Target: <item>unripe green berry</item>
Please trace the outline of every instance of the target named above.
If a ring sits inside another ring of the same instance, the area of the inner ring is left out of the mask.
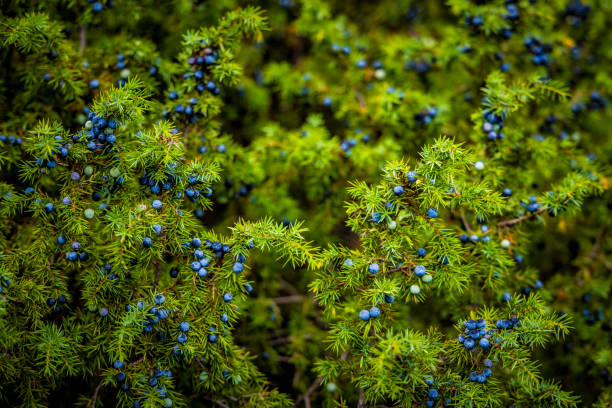
[[[89,166],[86,166],[84,170],[84,172],[87,176],[91,176],[92,175],[94,170],[93,171],[93,167]]]
[[[122,78],[126,79],[127,78],[128,78],[131,73],[131,71],[130,70],[126,68],[127,69],[123,69],[120,74]]]
[[[389,229],[393,230],[397,228],[397,222],[395,220],[391,220],[390,222],[389,220],[388,227]]]
[[[93,209],[89,208],[84,211],[85,218],[92,219],[94,217],[95,213]]]
[[[432,275],[427,274],[425,275],[421,278],[423,282],[427,283],[431,282],[433,278]]]
[[[410,290],[411,293],[415,295],[419,294],[421,290],[419,286],[417,285],[411,285]]]
[[[121,172],[118,168],[114,167],[112,167],[109,173],[111,177],[116,178],[120,176]]]
[[[506,249],[510,247],[511,245],[510,241],[506,239],[505,239],[501,241],[501,246]]]
[[[86,121],[84,127],[86,128],[84,129],[90,130],[93,126],[93,124],[91,120],[87,120],[89,121]]]
[[[335,392],[337,388],[336,384],[332,382],[329,382],[326,387],[327,391],[331,392]]]
[[[202,371],[199,376],[200,381],[207,381],[209,377],[208,378],[208,373],[204,371]]]

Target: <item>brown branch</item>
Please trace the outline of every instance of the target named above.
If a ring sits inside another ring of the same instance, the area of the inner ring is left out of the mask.
[[[305,393],[298,398],[293,406],[294,408],[298,406],[303,400],[306,407],[310,407],[310,401],[309,399],[312,394],[321,384],[323,380],[323,377],[318,377],[309,388]],[[349,348],[340,356],[341,360],[346,360],[349,353]]]
[[[97,396],[101,387],[103,383],[103,380],[101,380],[97,386],[94,391],[94,393],[88,402],[87,408],[95,408],[97,399]]]
[[[84,26],[80,26],[80,36],[79,49],[79,53],[81,53],[82,54],[85,48],[86,44],[86,31]]]
[[[158,261],[156,265],[155,272],[155,278],[154,285],[154,289],[156,288],[159,282],[161,274],[162,265],[161,261]]]
[[[364,393],[362,388],[360,388],[359,391],[359,398],[357,408],[364,408],[365,406],[365,398]]]
[[[465,214],[463,210],[460,211],[460,216],[463,224],[467,232],[471,235],[473,232],[465,216]]]
[[[538,214],[539,214],[545,211],[545,208],[541,208],[536,211],[516,218],[503,221],[498,224],[498,227],[508,227],[519,223],[523,221],[531,218]]]
[[[602,237],[606,234],[607,229],[605,225],[601,230],[597,237],[591,250],[589,253],[588,258],[591,259],[595,258],[599,250],[601,242]]]
[[[360,93],[357,87],[354,88],[355,95],[359,103],[361,109],[364,111],[367,109],[367,104],[366,106],[365,100],[361,92]]]
[[[302,301],[303,299],[304,298],[300,295],[290,295],[292,296],[288,296],[273,298],[271,300],[278,305],[280,304],[293,303],[297,303]]]

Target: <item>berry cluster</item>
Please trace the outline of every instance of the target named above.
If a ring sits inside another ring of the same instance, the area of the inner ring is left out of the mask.
[[[41,158],[42,157],[37,158],[36,163],[42,170],[43,168],[52,169],[56,167],[56,162],[53,155],[57,154],[59,157],[63,158],[67,156],[72,146],[69,142],[64,142],[62,137],[58,135],[54,137],[57,143],[57,149],[52,155],[45,159]]]
[[[439,393],[437,389],[435,388],[430,388],[428,391],[428,398],[429,398],[425,403],[427,407],[433,407],[435,404],[435,400],[439,398]],[[434,383],[433,379],[429,378],[426,378],[425,381],[427,385],[431,387]]]
[[[404,68],[407,70],[414,70],[417,74],[421,75],[425,74],[431,70],[431,64],[436,62],[435,57],[431,57],[431,62],[423,58],[416,60],[411,60],[405,63]]]
[[[218,64],[219,55],[217,51],[210,47],[206,41],[202,41],[202,49],[187,59],[187,62],[191,69],[184,73],[183,79],[188,80],[192,78],[196,81],[195,87],[196,91],[200,94],[207,91],[215,95],[220,95],[220,89],[211,78],[210,68]],[[184,115],[186,122],[195,123],[202,114],[195,106],[199,100],[194,96],[189,99],[188,104],[184,105],[180,103],[174,104],[173,111],[178,115]],[[172,100],[178,100],[179,94],[175,91],[171,91],[168,96]],[[162,114],[164,117],[168,117],[168,112],[165,108]]]
[[[471,243],[476,243],[480,241],[485,242],[489,242],[491,238],[489,234],[489,227],[485,224],[480,224],[480,231],[482,234],[482,238],[479,234],[474,233],[468,236],[467,234],[462,234],[458,237],[462,243],[473,242]]]
[[[61,305],[66,304],[67,300],[66,296],[62,294],[63,295],[60,295],[56,298],[48,298],[46,302],[48,306],[53,308],[53,312],[56,313],[60,313],[61,311]]]
[[[469,376],[470,381],[475,382],[481,383],[485,383],[490,376],[491,376],[492,372],[491,368],[493,363],[489,358],[483,360],[483,363],[485,367],[481,373],[473,372],[470,373]]]
[[[564,13],[567,19],[572,26],[578,27],[582,27],[584,20],[586,20],[590,11],[591,6],[583,4],[581,0],[572,0],[566,7]]]
[[[469,320],[464,323],[465,329],[464,334],[461,334],[458,339],[459,343],[463,344],[466,349],[471,350],[476,346],[476,340],[478,344],[483,350],[487,350],[491,345],[489,339],[490,335],[493,334],[493,330],[486,331],[487,322],[482,318],[477,320]]]
[[[487,136],[489,140],[502,139],[505,137],[501,131],[504,125],[504,114],[497,114],[490,111],[486,110],[482,112],[485,120],[482,126],[482,130]]]
[[[520,327],[520,321],[517,316],[514,316],[509,319],[502,319],[497,321],[496,324],[497,329],[510,330],[516,327]]]
[[[85,108],[85,113],[88,114],[88,120],[84,126],[86,131],[85,135],[88,141],[87,146],[90,150],[98,150],[107,149],[115,143],[116,139],[114,132],[117,127],[117,123],[112,119],[107,120],[99,116],[95,112],[90,112],[88,108]],[[78,140],[79,136],[77,135],[73,136],[74,141]]]
[[[19,137],[11,136],[7,136],[3,134],[0,134],[0,142],[9,144],[20,145],[22,144],[22,139]]]
[[[431,108],[425,108],[420,112],[415,114],[414,117],[416,123],[422,126],[426,125],[432,122],[433,120],[436,116],[438,112],[437,108],[433,107]]]
[[[532,213],[536,211],[541,207],[540,203],[538,203],[537,198],[536,196],[530,196],[529,198],[529,202],[527,203],[523,201],[521,201],[521,206],[522,206]]]
[[[552,45],[543,43],[539,40],[535,38],[531,37],[527,37],[524,42],[524,44],[529,50],[533,54],[531,60],[533,64],[538,65],[547,65],[549,61],[548,53],[552,52]]]
[[[368,310],[369,309],[364,309],[359,312],[359,318],[364,321],[368,321],[371,318],[376,318],[380,316],[380,310],[378,307],[374,306],[373,307]]]
[[[348,156],[350,153],[351,148],[356,146],[358,142],[357,139],[353,138],[347,138],[341,142],[340,147]],[[364,133],[361,138],[361,142],[367,143],[370,139],[370,138],[369,134],[365,133]],[[361,133],[361,129],[356,129],[356,133],[359,134]]]
[[[67,252],[65,255],[66,259],[71,262],[75,262],[79,260],[83,261],[88,259],[89,255],[85,250],[82,250],[81,244],[76,241],[71,244],[72,251]],[[61,245],[65,244],[66,238],[60,235],[57,239],[57,243]]]
[[[103,10],[104,6],[103,2],[94,0],[88,0],[89,3],[92,3],[92,12],[97,13]],[[106,7],[110,8],[114,7],[114,2],[113,0],[108,0],[106,3]]]

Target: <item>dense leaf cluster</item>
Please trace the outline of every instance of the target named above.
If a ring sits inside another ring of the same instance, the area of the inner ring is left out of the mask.
[[[0,405],[20,407],[70,406],[179,407],[395,406],[408,407],[607,407],[612,401],[611,259],[609,178],[612,143],[608,136],[611,48],[610,3],[598,0],[415,1],[346,2],[321,0],[243,1],[71,1],[0,2],[0,308]]]

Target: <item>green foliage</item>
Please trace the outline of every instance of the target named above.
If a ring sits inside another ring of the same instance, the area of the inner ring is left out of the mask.
[[[610,108],[610,4],[600,0],[589,3],[527,0],[482,2],[477,0],[348,2],[322,0],[249,2],[143,1],[101,1],[102,11],[87,1],[0,2],[0,326],[0,405],[19,407],[210,407],[349,407],[609,407],[612,400],[610,236]],[[467,326],[484,324],[483,333]]]

